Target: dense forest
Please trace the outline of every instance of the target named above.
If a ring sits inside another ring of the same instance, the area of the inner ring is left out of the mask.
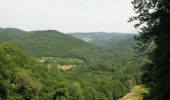
[[[64,34],[60,32],[54,30],[38,31],[33,31],[29,32],[18,30],[20,29],[15,29],[9,28],[5,29],[1,28],[0,31],[0,41],[3,42],[10,42],[14,43],[18,45],[29,53],[36,56],[37,57],[68,57],[77,58],[81,59],[86,60],[89,62],[101,61],[106,60],[112,60],[112,58],[117,57],[115,53],[111,52],[99,47],[88,43],[81,40],[75,38],[69,35]]]
[[[142,65],[149,61],[144,58],[128,57],[123,57],[116,54],[100,47],[88,43],[65,34],[53,30],[28,32],[17,29],[9,28],[1,28],[0,33],[1,38],[0,49],[1,55],[0,66],[0,76],[1,80],[0,87],[0,97],[6,99],[38,99],[69,100],[116,100],[131,90],[134,85],[142,83],[141,82],[140,78],[142,74],[141,69]]]
[[[133,2],[132,2],[136,16],[131,17],[129,21],[135,21],[135,27],[140,29],[139,34],[140,32],[140,35],[136,37],[137,42],[138,46],[136,46],[136,50],[137,49],[140,56],[145,56],[149,58],[151,62],[144,65],[143,67],[144,73],[142,77],[142,83],[151,88],[150,93],[149,95],[144,98],[147,100],[170,100],[170,72],[170,21],[170,1],[168,0],[133,0]]]
[[[61,32],[54,30],[24,31],[16,28],[0,28],[0,100],[125,100],[130,96],[125,94],[140,95],[140,100],[170,100],[170,79],[170,36],[170,0],[133,0],[132,2],[136,16],[130,17],[129,22],[135,22],[135,28],[139,28],[139,34],[119,33],[91,32],[93,33],[71,33],[65,34]]]
[[[134,56],[135,54],[133,47],[136,45],[134,40],[134,36],[138,34],[132,33],[119,33],[111,32],[113,33],[100,32],[96,32],[82,33],[78,32],[76,33],[67,33],[70,35],[77,38],[85,41],[98,46],[109,50],[121,56]]]

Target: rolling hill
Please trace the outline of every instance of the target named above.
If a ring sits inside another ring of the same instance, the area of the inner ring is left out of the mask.
[[[0,41],[3,42],[11,42],[18,45],[24,49],[29,53],[38,57],[62,57],[77,58],[85,60],[87,62],[93,62],[98,61],[100,62],[106,60],[110,60],[117,56],[117,55],[113,53],[94,45],[81,40],[76,38],[69,35],[64,34],[58,31],[53,30],[37,31],[33,31],[27,32],[19,29],[11,28],[1,28],[0,31]]]
[[[0,89],[0,99],[19,100],[25,100],[29,99],[38,100],[42,100],[46,99],[55,100],[100,100],[98,99],[107,100],[116,100],[123,96],[131,90],[134,85],[142,83],[141,82],[140,78],[142,74],[141,67],[146,61],[139,58],[131,57],[118,56],[112,52],[97,46],[84,41],[63,33],[54,30],[38,31],[33,31],[29,32],[18,29],[13,28],[9,28],[5,29],[3,27],[0,31]],[[35,56],[30,56],[29,53]],[[16,46],[15,44],[19,45],[20,47]]]
[[[77,38],[85,41],[96,45],[110,50],[120,55],[125,56],[132,56],[134,55],[133,46],[135,45],[134,38],[134,36],[137,34],[131,33],[116,33],[112,32],[114,33],[97,32],[91,32],[89,33],[67,33],[70,35]]]

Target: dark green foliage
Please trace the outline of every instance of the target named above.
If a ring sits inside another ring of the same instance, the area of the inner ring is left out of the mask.
[[[142,83],[141,82],[140,78],[142,74],[141,70],[141,66],[147,62],[147,60],[141,58],[129,57],[120,57],[113,53],[99,47],[90,44],[83,41],[56,31],[40,31],[26,32],[21,30],[15,29],[9,28],[11,29],[0,29],[0,38],[1,42],[0,47],[0,99],[9,99],[26,100],[24,99],[33,100],[31,99],[40,100],[104,100],[115,100],[129,92],[134,85]],[[58,65],[68,66],[69,65],[74,66],[68,70],[64,70],[58,67]],[[39,58],[32,57],[26,53],[32,54]],[[20,46],[23,50],[17,47],[16,44]],[[5,42],[11,42],[14,44],[7,43]],[[23,52],[24,49],[27,53]]]
[[[74,58],[78,58],[90,63],[106,61],[107,60],[111,60],[115,57],[117,57],[117,55],[113,53],[96,46],[70,36],[54,30],[40,31],[24,32],[26,31],[15,31],[16,29],[14,31],[10,31],[13,29],[0,29],[0,41],[3,42],[11,42],[17,44],[31,54],[36,56],[39,57],[55,57]]]
[[[133,48],[134,44],[135,46],[134,37],[136,34],[132,33],[113,33],[97,32],[93,32],[89,33],[69,33],[69,35],[70,35],[77,38],[88,42],[94,44],[103,48],[108,49],[113,52],[116,53],[121,56],[134,56],[134,52]]]
[[[120,97],[124,95],[130,90],[132,86],[139,83],[135,79],[136,77],[140,78],[137,74],[142,74],[140,71],[140,65],[138,60],[132,59],[122,59],[117,60],[114,64],[106,63],[102,65],[93,64],[93,65],[87,64],[89,63],[78,64],[79,66],[72,69],[73,70],[64,71],[59,69],[55,66],[51,66],[50,68],[43,64],[37,62],[37,61],[34,57],[30,57],[17,47],[10,44],[0,44],[0,72],[0,99],[19,99],[23,100],[28,99],[42,100],[46,99],[55,100],[99,100],[97,99],[106,100],[116,100]]]
[[[32,72],[29,70],[27,70],[28,66],[32,66],[32,63],[33,61],[27,59],[26,55],[18,48],[17,48],[10,44],[0,44],[0,64],[0,81],[0,97],[2,97],[8,99],[14,99],[29,98],[33,98],[36,96],[33,94],[37,94],[37,90],[38,92],[41,88],[41,84],[37,79],[32,76]],[[25,94],[27,95],[22,95]]]
[[[132,21],[137,20],[139,23],[136,24],[135,27],[140,27],[141,29],[139,37],[135,37],[138,41],[139,46],[136,48],[138,49],[140,54],[147,55],[151,61],[151,64],[145,65],[145,72],[143,76],[143,82],[149,86],[151,87],[151,93],[149,97],[149,100],[153,99],[156,100],[169,100],[170,98],[170,94],[169,96],[170,90],[170,79],[169,81],[170,75],[170,1],[168,0],[135,0],[131,3],[133,3],[135,12],[136,12],[138,16],[133,17],[129,20]]]

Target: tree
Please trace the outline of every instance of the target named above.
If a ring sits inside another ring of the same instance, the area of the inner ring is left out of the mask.
[[[136,48],[140,54],[145,55],[152,61],[151,68],[146,68],[150,70],[151,75],[148,76],[152,79],[147,80],[151,82],[147,82],[151,88],[151,89],[150,99],[161,100],[169,100],[170,98],[170,94],[169,96],[170,90],[170,79],[169,81],[170,75],[170,1],[168,0],[133,0],[134,11],[135,11],[137,15],[133,17],[131,17],[129,21],[137,21],[136,25],[135,23],[135,28],[140,28],[140,32],[139,30],[140,35],[135,38],[138,42],[138,47]],[[146,73],[145,76],[147,76]]]
[[[69,96],[69,100],[84,100],[84,98],[82,90],[80,84],[77,82],[72,82],[74,83],[70,84],[69,89],[69,93],[70,91]]]

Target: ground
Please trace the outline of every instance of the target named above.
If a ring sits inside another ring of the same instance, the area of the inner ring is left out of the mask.
[[[144,95],[148,94],[149,93],[149,89],[142,85],[138,85],[134,86],[134,88],[130,91],[132,92],[130,92],[123,97],[118,100],[143,100]]]

